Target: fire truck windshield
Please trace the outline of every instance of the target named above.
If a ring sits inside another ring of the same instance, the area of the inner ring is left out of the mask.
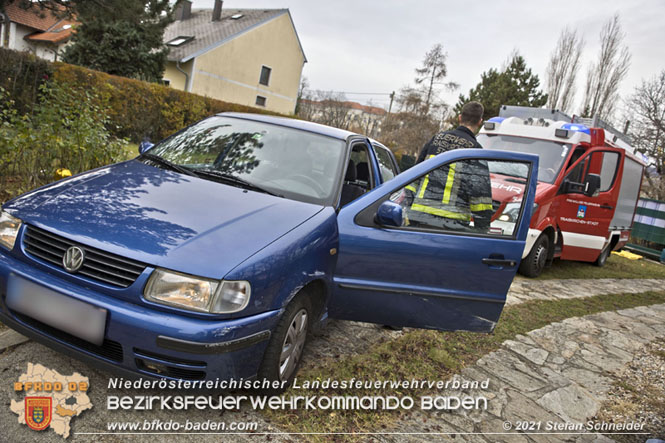
[[[539,156],[539,160],[538,181],[553,183],[556,178],[563,163],[572,145],[552,141],[521,137],[504,135],[498,135],[478,134],[477,139],[484,149],[511,151],[536,154]],[[502,174],[502,171],[490,171],[497,173]]]

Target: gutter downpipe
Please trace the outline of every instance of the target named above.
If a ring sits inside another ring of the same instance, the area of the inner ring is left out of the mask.
[[[190,81],[189,76],[180,66],[180,62],[178,59],[176,62],[176,69],[184,75],[186,80],[185,85],[185,92],[189,92],[190,88],[190,84],[189,86]]]

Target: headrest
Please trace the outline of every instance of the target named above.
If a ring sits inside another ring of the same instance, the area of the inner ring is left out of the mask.
[[[357,179],[360,180],[365,181],[369,181],[369,170],[368,165],[366,162],[362,162],[357,165],[356,170],[357,168]]]
[[[357,178],[357,173],[355,164],[353,160],[349,160],[349,162],[346,173],[345,177],[345,181],[355,181]]]

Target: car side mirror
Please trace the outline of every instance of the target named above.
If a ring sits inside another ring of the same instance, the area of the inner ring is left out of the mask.
[[[139,153],[142,154],[149,150],[150,149],[154,146],[154,144],[148,141],[143,141],[139,144],[138,149]]]
[[[398,227],[402,226],[403,220],[403,212],[402,207],[398,204],[391,201],[384,201],[379,207],[376,216],[376,221],[379,225],[386,226],[391,226]]]
[[[599,174],[587,174],[585,179],[585,183],[584,194],[590,197],[597,195],[600,188],[601,178]]]

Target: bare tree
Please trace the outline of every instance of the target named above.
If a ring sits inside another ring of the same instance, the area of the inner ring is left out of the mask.
[[[306,76],[302,76],[299,87],[295,110],[295,114],[299,117],[306,120],[311,120],[311,114],[313,110],[311,105],[312,101],[312,94],[309,88],[309,82]]]
[[[585,44],[584,39],[577,35],[577,30],[571,30],[567,27],[562,30],[556,47],[551,54],[549,63],[546,70],[547,88],[548,99],[547,107],[553,109],[558,109],[566,112],[572,107],[576,89],[576,79],[580,64],[580,57]]]
[[[316,91],[315,100],[313,104],[315,109],[311,120],[323,124],[343,129],[348,129],[350,109],[344,94],[327,91],[321,91]]]
[[[415,82],[419,85],[424,85],[424,97],[423,102],[425,115],[429,113],[436,96],[435,84],[440,84],[447,75],[447,67],[446,63],[447,55],[443,50],[442,44],[436,44],[431,50],[427,52],[423,61],[422,67],[416,69],[416,77]],[[458,89],[458,84],[451,82],[443,84],[447,88],[453,90]]]
[[[633,121],[631,134],[635,143],[637,150],[648,156],[650,161],[649,169],[645,176],[647,182],[644,189],[649,197],[660,200],[665,200],[665,154],[664,150],[665,138],[665,69],[660,74],[647,81],[643,80],[641,85],[636,88],[628,103],[630,107]]]
[[[630,66],[631,56],[627,46],[623,44],[625,36],[620,23],[619,15],[617,13],[607,22],[601,31],[600,38],[601,47],[597,62],[591,64],[588,71],[582,113],[586,117],[598,116],[610,121],[619,98],[619,86],[627,74]]]

